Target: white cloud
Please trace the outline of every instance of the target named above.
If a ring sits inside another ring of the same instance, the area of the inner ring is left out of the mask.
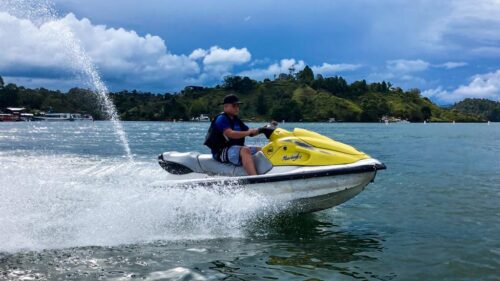
[[[311,68],[315,74],[330,75],[340,73],[338,72],[353,71],[358,69],[362,66],[359,64],[332,64],[324,63],[320,66],[312,66]]]
[[[219,80],[224,76],[231,75],[234,67],[238,65],[242,65],[248,63],[251,59],[251,54],[247,48],[238,48],[232,47],[228,49],[224,49],[217,46],[214,46],[207,50],[203,49],[195,49],[189,56],[189,58],[195,60],[201,60],[203,66],[202,73],[198,78],[189,80],[193,83],[204,83],[208,81]]]
[[[203,49],[199,48],[195,50],[189,55],[189,57],[190,59],[195,60],[203,58],[207,55],[207,51]]]
[[[0,51],[0,71],[5,72],[9,70],[9,67],[13,67],[15,71],[34,66],[38,69],[43,68],[50,68],[64,66],[65,65],[66,56],[60,46],[62,42],[57,42],[57,38],[51,32],[53,26],[42,26],[39,28],[33,24],[28,20],[22,20],[5,13],[0,12]]]
[[[280,62],[269,65],[267,68],[257,68],[240,72],[239,75],[246,76],[256,79],[272,78],[276,75],[283,73],[289,73],[292,67],[296,73],[303,70],[306,65],[303,60],[298,60],[291,58],[293,59],[284,59],[280,60]],[[349,71],[353,71],[360,68],[362,66],[358,64],[332,64],[324,63],[318,66],[314,65],[310,67],[315,74],[330,75],[335,74],[341,72]]]
[[[224,49],[215,45],[207,50],[201,49],[196,49],[189,55],[171,53],[162,38],[148,34],[144,36],[140,36],[134,31],[122,29],[109,28],[103,25],[95,25],[86,18],[78,19],[71,13],[55,21],[48,21],[37,25],[29,20],[19,18],[4,12],[0,12],[0,73],[4,76],[10,77],[15,81],[44,81],[48,78],[59,80],[68,80],[75,79],[75,74],[80,66],[74,64],[76,60],[66,37],[60,34],[68,29],[80,43],[105,80],[120,88],[129,87],[146,87],[152,89],[172,90],[179,89],[189,83],[198,82],[217,81],[224,75],[230,72],[235,65],[241,65],[251,61],[251,53],[245,48],[232,48]],[[28,77],[35,79],[21,79]]]
[[[150,35],[140,36],[135,32],[122,29],[108,28],[102,25],[94,25],[87,19],[77,19],[72,13],[56,21],[49,21],[38,26],[27,20],[18,18],[0,11],[0,71],[7,76],[20,76],[43,75],[48,76],[52,73],[56,73],[59,78],[74,76],[70,70],[80,66],[72,64],[75,60],[74,55],[71,51],[65,36],[61,35],[64,31],[69,28],[98,68],[105,80],[126,82],[133,85],[144,83],[156,83],[160,86],[166,87],[177,84],[185,78],[197,75],[200,71],[198,64],[184,55],[175,55],[168,51],[163,40],[159,37]]]
[[[394,60],[388,61],[387,60],[386,65],[389,71],[401,73],[419,72],[422,71],[427,70],[430,65],[431,64],[427,62],[419,59],[420,60],[410,60],[400,59],[398,60]]]
[[[249,62],[251,58],[251,55],[247,48],[238,49],[234,47],[227,49],[223,49],[213,45],[207,53],[203,60],[204,65],[223,64],[243,64]]]
[[[66,85],[70,82],[78,81],[75,74],[80,66],[73,64],[76,60],[66,37],[61,35],[62,31],[70,29],[106,81],[116,88],[135,88],[163,90],[177,90],[188,84],[198,84],[217,83],[224,75],[231,75],[235,67],[249,64],[252,57],[248,49],[232,47],[227,49],[216,46],[207,49],[197,48],[188,55],[170,53],[163,39],[149,34],[142,36],[131,30],[110,28],[104,25],[95,25],[86,18],[78,19],[72,13],[54,21],[48,21],[38,25],[26,19],[21,19],[4,12],[0,12],[0,73],[11,81],[25,82],[33,86],[58,85]],[[262,69],[252,69],[239,73],[257,79],[270,78],[281,73],[289,73],[289,68],[294,68],[296,73],[306,66],[303,60],[283,59]],[[328,74],[358,69],[361,65],[353,64],[324,64],[311,67],[315,73]],[[264,61],[255,60],[256,64]]]
[[[256,79],[272,78],[276,75],[283,73],[288,73],[292,67],[295,71],[299,71],[303,69],[306,65],[303,60],[296,61],[295,59],[282,59],[279,63],[275,63],[270,65],[266,68],[256,69],[247,70],[239,73],[239,75],[243,76],[247,76],[251,78]]]
[[[441,68],[452,69],[466,66],[469,64],[465,62],[446,62],[446,63],[435,65],[435,67]]]
[[[485,98],[493,100],[500,101],[500,69],[496,71],[484,74],[479,74],[472,77],[470,83],[467,85],[462,85],[452,91],[445,90],[440,87],[422,92],[422,95],[435,98],[441,101],[449,103],[456,102],[468,98]]]

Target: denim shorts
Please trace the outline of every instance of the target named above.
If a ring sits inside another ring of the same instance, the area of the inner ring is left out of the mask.
[[[242,147],[243,146],[233,145],[235,146],[231,146],[227,151],[228,161],[233,164],[239,166],[243,165],[242,164],[241,162],[240,151]],[[251,149],[250,150],[252,155],[256,154],[259,150],[258,151],[258,147],[254,146],[246,146]]]

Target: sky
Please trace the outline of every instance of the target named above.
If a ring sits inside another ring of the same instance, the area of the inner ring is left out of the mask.
[[[79,61],[71,50],[75,46],[68,43],[68,31],[85,52],[111,91],[134,89],[159,93],[178,91],[189,85],[213,86],[222,82],[224,75],[241,75],[260,80],[286,72],[292,67],[299,71],[309,64],[315,74],[330,76],[340,75],[350,82],[363,79],[372,82],[388,81],[404,89],[419,88],[425,96],[440,104],[450,104],[468,98],[485,98],[500,101],[500,0],[411,1],[387,0],[376,1],[274,0],[185,0],[181,1],[161,0],[85,0],[0,0],[0,74],[6,81],[30,87],[42,87],[65,90],[83,84]]]

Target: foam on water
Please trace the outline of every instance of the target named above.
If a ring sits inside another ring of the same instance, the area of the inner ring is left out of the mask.
[[[208,239],[226,237],[243,237],[245,225],[260,215],[265,210],[276,210],[277,205],[260,196],[230,187],[223,187],[216,189],[193,188],[189,189],[168,187],[168,175],[154,163],[146,162],[121,162],[116,158],[84,158],[71,155],[32,155],[20,151],[13,153],[0,153],[0,178],[4,179],[0,201],[0,251],[37,250],[41,249],[93,245],[112,245],[160,240],[199,239]],[[158,186],[158,182],[164,182],[165,186]]]
[[[103,82],[96,68],[93,64],[91,59],[84,50],[78,38],[76,38],[70,27],[60,20],[51,0],[2,0],[0,3],[0,11],[4,11],[19,18],[24,18],[39,26],[53,35],[51,44],[55,43],[65,47],[68,64],[71,69],[81,75],[83,81],[95,90],[100,103],[108,117],[112,122],[115,132],[120,140],[128,159],[133,160],[132,155],[127,138],[119,119],[116,108],[108,95],[109,91]],[[44,42],[39,43],[44,44]]]

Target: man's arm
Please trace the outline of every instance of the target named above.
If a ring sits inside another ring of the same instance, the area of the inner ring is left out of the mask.
[[[233,130],[230,128],[226,128],[223,132],[224,135],[229,138],[234,139],[240,139],[249,136],[254,136],[258,134],[258,129],[250,129],[246,131],[237,131]]]

